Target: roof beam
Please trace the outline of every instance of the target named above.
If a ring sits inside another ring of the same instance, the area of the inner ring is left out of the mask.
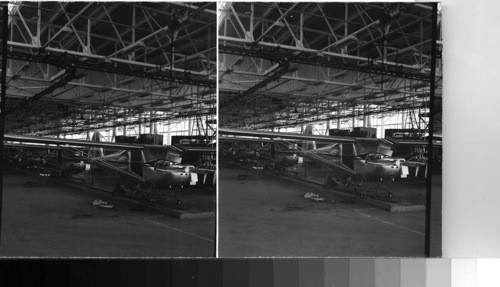
[[[49,44],[63,32],[69,26],[85,12],[93,3],[94,2],[90,2],[74,16],[62,27],[61,27],[59,31],[48,40],[41,48],[43,49],[47,48]],[[63,7],[61,3],[58,3],[61,5],[61,9]]]

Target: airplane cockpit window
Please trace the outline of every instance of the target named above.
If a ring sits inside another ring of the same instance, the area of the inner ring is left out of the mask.
[[[382,155],[381,154],[371,153],[366,156],[366,161],[376,161],[382,159]]]
[[[159,160],[155,163],[154,168],[157,169],[165,169],[172,165],[172,163],[168,161],[164,160]]]

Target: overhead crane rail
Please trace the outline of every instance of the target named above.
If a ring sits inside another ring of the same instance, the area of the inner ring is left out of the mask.
[[[402,78],[412,79],[424,81],[430,81],[430,74],[426,73],[419,73],[404,71],[402,67],[397,66],[393,68],[384,67],[373,63],[370,65],[360,65],[350,64],[339,61],[329,60],[319,56],[310,56],[295,55],[292,53],[286,53],[284,49],[279,49],[275,48],[271,49],[264,49],[261,47],[254,46],[250,49],[227,46],[219,46],[219,52],[225,54],[229,54],[241,56],[261,58],[274,61],[278,58],[286,58],[291,63],[295,63],[316,66],[326,67],[374,74],[392,76]]]
[[[21,52],[9,51],[7,55],[8,58],[16,60],[49,64],[62,67],[72,66],[78,69],[90,70],[123,75],[157,80],[205,87],[216,88],[216,80],[201,76],[195,76],[186,71],[184,76],[175,76],[167,72],[161,71],[147,72],[139,70],[127,68],[116,67],[105,62],[97,62],[89,60],[83,61],[77,58],[73,58],[66,54],[58,55],[53,55],[46,52],[42,53],[30,54]]]
[[[8,114],[25,107],[39,100],[43,97],[53,92],[59,88],[63,87],[69,82],[75,78],[76,74],[76,70],[73,65],[69,67],[65,69],[67,70],[48,87],[42,91],[31,97],[12,107],[5,112]]]
[[[273,71],[271,75],[267,77],[263,80],[245,91],[240,93],[234,97],[227,101],[219,104],[219,108],[224,108],[236,102],[244,99],[248,101],[248,100],[252,99],[248,97],[248,96],[260,89],[265,87],[270,83],[277,80],[289,71],[289,63],[286,58],[280,61],[278,68]]]

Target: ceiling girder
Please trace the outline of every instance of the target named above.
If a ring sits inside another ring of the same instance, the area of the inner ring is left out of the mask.
[[[34,55],[20,52],[9,52],[8,57],[9,59],[49,64],[63,67],[72,66],[79,69],[90,70],[117,74],[158,80],[160,81],[173,82],[214,88],[216,84],[215,80],[207,79],[206,77],[200,78],[195,78],[191,76],[175,76],[163,71],[153,72],[147,72],[133,69],[117,67],[104,63],[90,63],[87,61],[81,61],[77,59],[71,59],[67,57],[55,56],[48,54],[43,55],[41,54]],[[186,73],[190,73],[190,71],[186,71]]]
[[[288,72],[289,68],[289,62],[285,60],[281,62],[277,68],[273,71],[271,75],[267,77],[260,82],[246,90],[240,93],[231,99],[223,103],[220,103],[219,106],[220,109],[224,108],[238,101],[241,101],[242,99],[249,100],[252,98],[247,97],[256,91],[264,87],[268,84],[279,79],[282,76]]]
[[[43,97],[53,92],[59,88],[63,87],[75,77],[76,73],[76,69],[74,67],[70,67],[66,69],[63,75],[58,78],[48,87],[42,91],[31,97],[12,107],[6,111],[6,114],[9,114],[13,112],[29,105],[39,100]]]
[[[402,78],[415,79],[425,81],[429,81],[430,78],[428,74],[405,71],[397,66],[391,69],[384,67],[380,67],[372,63],[371,65],[360,65],[350,64],[339,61],[329,60],[319,56],[313,56],[309,57],[283,52],[280,50],[275,49],[271,50],[255,48],[256,49],[248,49],[237,47],[223,46],[219,46],[219,51],[220,53],[251,57],[261,58],[273,61],[277,58],[286,57],[289,62],[308,65],[334,68],[338,69],[354,71],[373,74],[393,76]]]

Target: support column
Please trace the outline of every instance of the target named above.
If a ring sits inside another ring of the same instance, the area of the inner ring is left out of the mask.
[[[153,112],[151,109],[150,114],[149,121],[150,129],[149,133],[152,134],[156,133],[155,132],[154,127],[155,129],[153,120],[154,116]]]
[[[432,179],[433,163],[434,159],[433,150],[434,122],[435,105],[436,73],[437,36],[437,19],[438,15],[437,8],[438,3],[432,3],[433,10],[432,11],[432,35],[431,62],[430,85],[429,119],[428,153],[427,173],[426,184],[426,202],[425,209],[426,213],[425,220],[425,257],[431,257],[431,236],[432,192]]]
[[[158,122],[154,122],[153,125],[154,125],[154,129],[153,133],[155,134],[159,134],[158,129]]]
[[[353,129],[356,125],[355,126],[356,116],[354,116],[355,111],[355,107],[353,107],[352,110],[352,115],[353,113],[352,120],[352,127]]]
[[[188,123],[188,134],[189,136],[192,135],[192,118],[189,118]]]
[[[402,120],[402,124],[401,128],[404,129],[406,128],[406,122],[407,114],[405,110],[403,110],[401,114]]]
[[[116,142],[116,137],[117,133],[116,135],[117,131],[116,124],[113,125],[112,134],[112,142]]]
[[[138,131],[139,134],[142,134],[143,133],[142,128],[142,122],[143,120],[142,115],[143,114],[139,115]]]
[[[2,53],[1,74],[0,109],[0,239],[1,237],[2,208],[3,202],[3,184],[4,166],[5,168],[4,159],[4,144],[5,122],[5,114],[6,110],[5,106],[6,96],[6,85],[7,55],[7,50],[8,28],[8,6],[6,2],[2,6]]]
[[[127,131],[125,130],[127,130],[127,126],[126,124],[127,120],[127,116],[124,117],[123,132],[123,136],[126,136],[127,135]]]

